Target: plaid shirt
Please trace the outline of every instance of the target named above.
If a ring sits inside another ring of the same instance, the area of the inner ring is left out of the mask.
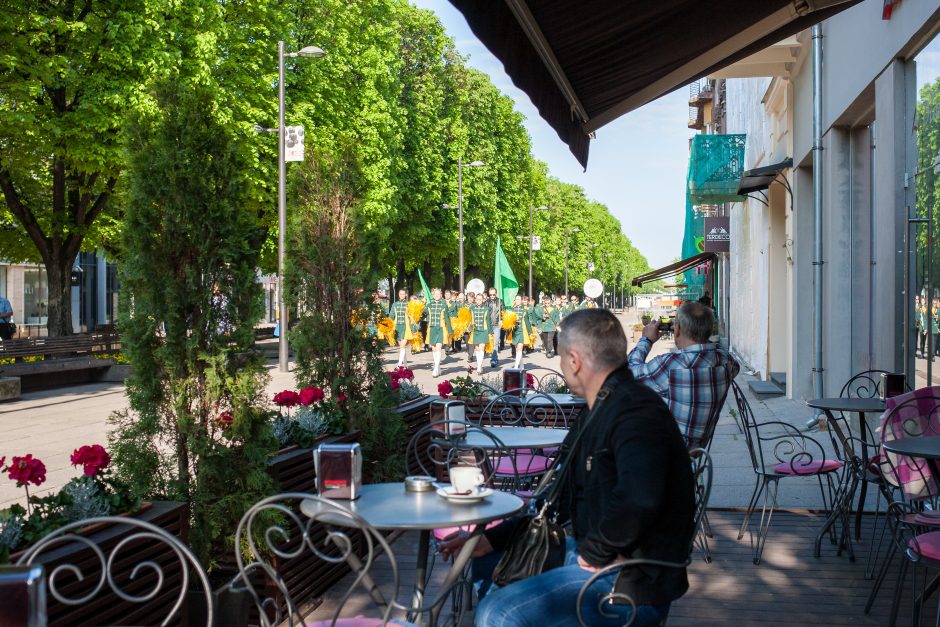
[[[664,399],[677,422],[681,433],[689,447],[707,445],[732,381],[739,371],[739,364],[728,352],[712,343],[697,344],[656,357],[645,362],[653,343],[647,338],[642,337],[627,357],[628,366],[635,378],[655,391]]]

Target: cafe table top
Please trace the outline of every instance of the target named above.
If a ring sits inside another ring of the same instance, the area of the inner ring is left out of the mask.
[[[569,429],[528,426],[495,426],[483,428],[494,436],[505,448],[512,449],[529,448],[533,449],[555,447],[561,445],[568,433]],[[478,430],[474,429],[467,434],[461,441],[462,446],[474,447],[482,449],[493,449],[501,447],[493,439],[489,438]]]
[[[358,500],[335,500],[361,517],[378,530],[427,530],[485,523],[511,516],[524,508],[524,502],[517,496],[496,490],[483,500],[472,502],[452,502],[438,495],[436,491],[420,492],[406,492],[404,483],[363,484]],[[315,517],[322,511],[320,502],[308,499],[301,502],[301,510],[306,516]]]
[[[825,398],[813,399],[805,402],[809,407],[823,410],[857,412],[865,413],[870,412],[882,412],[885,408],[885,401],[877,397],[871,398],[848,398],[837,397],[835,398]]]
[[[917,437],[907,437],[894,440],[884,441],[881,445],[888,451],[897,454],[904,455],[910,457],[931,460],[936,460],[940,459],[940,437],[934,436],[921,436]]]

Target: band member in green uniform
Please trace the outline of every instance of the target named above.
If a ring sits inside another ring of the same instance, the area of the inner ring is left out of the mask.
[[[472,325],[464,335],[464,342],[466,343],[467,349],[468,363],[472,363],[475,347],[472,338]],[[475,305],[475,293],[468,291],[466,294],[466,305],[471,311]]]
[[[442,293],[440,287],[431,289],[432,301],[427,305],[428,341],[432,349],[434,366],[432,376],[436,377],[440,376],[440,366],[443,355],[443,345],[449,341],[452,330],[450,319],[450,310],[447,304],[442,298]]]
[[[524,345],[529,343],[529,338],[533,332],[529,318],[528,309],[524,304],[522,296],[516,294],[511,310],[516,314],[517,319],[515,328],[511,330],[511,342],[515,347],[515,360],[514,367],[518,369],[522,363]]]
[[[555,356],[554,349],[554,337],[558,321],[558,312],[551,304],[550,296],[546,295],[542,299],[542,304],[536,308],[535,315],[538,322],[538,327],[541,333],[542,345],[547,357],[551,358]]]
[[[408,344],[412,337],[412,330],[407,311],[408,295],[406,290],[402,289],[398,291],[398,300],[392,304],[389,310],[389,317],[395,322],[396,339],[399,346],[399,355],[397,366],[404,366],[407,362]]]
[[[918,345],[920,356],[926,358],[926,341],[927,337],[926,310],[926,306],[922,301],[920,296],[917,296],[915,304],[915,326],[917,333],[918,341]]]
[[[581,310],[582,306],[579,302],[579,298],[577,294],[573,294],[570,299],[571,303],[570,307],[572,311]]]
[[[477,373],[483,373],[483,362],[485,355],[485,346],[490,340],[490,335],[492,331],[490,319],[490,309],[485,303],[484,295],[482,293],[475,296],[475,304],[471,309],[471,313],[473,318],[472,329],[472,343],[475,348],[475,352],[477,360]]]

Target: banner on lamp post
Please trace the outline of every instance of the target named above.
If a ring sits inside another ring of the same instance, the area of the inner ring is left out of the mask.
[[[730,222],[729,217],[706,217],[704,220],[704,230],[705,234],[704,243],[704,252],[711,252],[715,253],[724,252],[730,252]]]
[[[304,159],[304,130],[303,126],[285,126],[285,161],[290,162],[302,162]]]

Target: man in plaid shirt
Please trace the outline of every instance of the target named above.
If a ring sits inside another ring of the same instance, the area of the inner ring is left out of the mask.
[[[708,445],[731,382],[740,370],[739,364],[728,352],[709,341],[715,321],[713,310],[700,302],[689,302],[679,308],[673,327],[676,350],[646,361],[654,342],[658,340],[660,333],[658,320],[653,320],[644,329],[642,337],[626,359],[634,378],[657,392],[667,404],[690,448]]]

